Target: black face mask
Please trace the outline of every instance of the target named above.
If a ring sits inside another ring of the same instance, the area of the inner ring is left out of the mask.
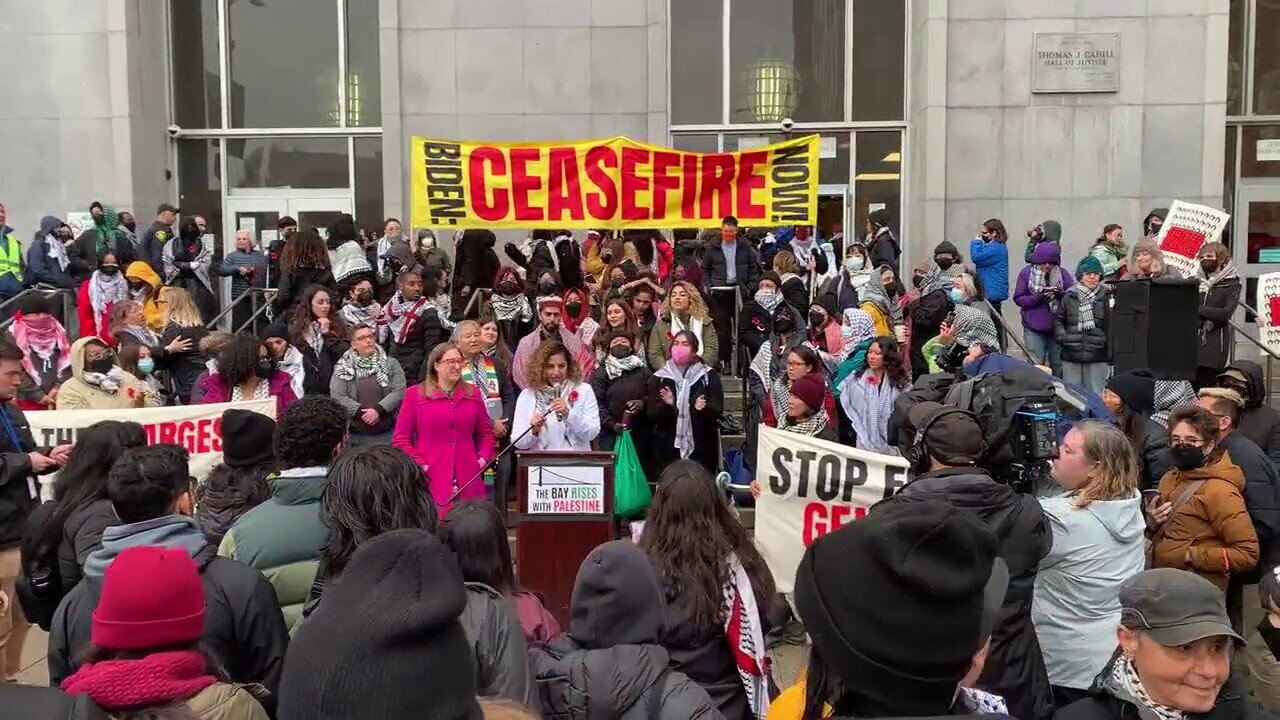
[[[818,312],[810,312],[808,317],[811,326],[817,328],[822,326],[826,323],[827,316],[823,313]]]
[[[914,275],[912,281],[913,287],[917,289],[921,288],[923,284],[925,277],[921,275]]]
[[[274,375],[275,371],[275,361],[269,358],[259,359],[255,367],[255,374],[261,379],[268,379]]]
[[[1207,275],[1211,275],[1218,267],[1216,260],[1202,259],[1199,264],[1203,272]]]
[[[100,272],[108,276],[113,276],[119,274],[119,266],[105,266],[100,268]]]
[[[581,303],[566,303],[566,310],[569,315],[576,318],[579,314],[582,308]]]
[[[621,345],[610,347],[610,355],[618,359],[623,359],[632,355],[632,351],[629,347]]]
[[[1205,462],[1205,456],[1203,448],[1194,446],[1180,445],[1175,445],[1170,447],[1170,456],[1174,466],[1181,470],[1186,471],[1192,470],[1201,467]]]
[[[131,291],[136,292],[142,291],[146,287],[145,283],[133,281],[129,281],[128,286]]]
[[[935,257],[935,263],[944,271],[950,268],[954,264],[954,260],[948,255]]]
[[[506,295],[515,295],[518,291],[518,286],[514,281],[508,280],[504,280],[498,284],[497,291],[498,289],[499,294]]]
[[[620,288],[624,284],[624,280],[620,278],[613,278],[610,282],[610,288],[616,289]]]
[[[612,260],[612,253],[601,253],[600,257],[601,261],[607,264],[611,264]]]
[[[776,332],[784,334],[792,332],[795,326],[794,319],[788,315],[785,315],[774,319],[774,328]]]
[[[123,223],[124,227],[125,227],[131,232],[136,232],[136,221],[128,221],[130,222]]]
[[[85,372],[106,374],[113,368],[115,363],[113,356],[109,355],[95,359],[87,359],[85,365]]]
[[[367,306],[372,302],[373,298],[372,293],[368,291],[361,291],[356,294],[355,298],[357,303],[362,306]]]

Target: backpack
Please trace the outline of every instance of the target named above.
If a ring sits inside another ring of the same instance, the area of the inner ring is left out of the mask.
[[[750,485],[753,478],[753,472],[747,467],[746,454],[739,448],[727,448],[723,454],[724,467],[729,477],[728,489],[733,499],[735,505],[751,507],[755,504],[750,492]]]
[[[20,606],[26,618],[46,631],[50,629],[54,614],[67,589],[64,590],[58,560],[58,543],[48,544],[43,541],[44,527],[58,506],[58,502],[47,502],[32,511],[25,524],[20,547],[21,564],[19,577],[15,580],[15,600]]]
[[[954,384],[946,394],[945,403],[974,413],[979,420],[988,449],[984,464],[990,469],[1003,467],[1013,462],[1012,439],[1015,427],[1017,413],[1028,404],[1046,403],[1062,411],[1054,379],[1032,368],[1015,368],[995,373],[985,373]]]

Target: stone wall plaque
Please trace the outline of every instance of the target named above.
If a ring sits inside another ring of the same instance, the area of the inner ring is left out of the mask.
[[[1120,33],[1036,33],[1034,37],[1032,80],[1032,93],[1106,93],[1119,91],[1120,55]]]

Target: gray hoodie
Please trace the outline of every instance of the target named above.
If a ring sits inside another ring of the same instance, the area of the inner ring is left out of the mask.
[[[193,518],[179,515],[167,515],[158,518],[134,523],[109,527],[103,532],[101,548],[91,553],[85,561],[84,572],[85,577],[103,577],[106,569],[121,552],[132,547],[148,545],[185,549],[193,558],[209,544]]]
[[[1036,579],[1032,607],[1032,617],[1052,685],[1087,690],[1115,650],[1115,630],[1120,620],[1119,585],[1145,568],[1143,534],[1145,526],[1138,492],[1124,500],[1095,501],[1082,508],[1076,506],[1074,497],[1067,495],[1039,500],[1053,533],[1052,550],[1041,562]]]

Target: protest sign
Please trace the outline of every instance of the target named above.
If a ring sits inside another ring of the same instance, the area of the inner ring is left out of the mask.
[[[775,579],[779,592],[792,592],[796,570],[807,546],[824,534],[865,516],[871,506],[889,496],[906,483],[908,463],[903,458],[866,452],[844,445],[761,426],[759,433],[756,472],[761,491],[755,514],[755,539]]]
[[[1257,321],[1261,340],[1272,352],[1280,353],[1280,271],[1261,275],[1258,279],[1257,298],[1257,306],[1258,314]]]
[[[817,212],[819,137],[811,136],[733,153],[693,153],[649,145],[622,138],[552,143],[478,143],[413,137],[412,146],[412,225],[422,227],[561,229],[708,227],[728,215],[736,216],[743,225],[814,224]]]
[[[80,430],[105,420],[125,420],[139,423],[143,426],[149,444],[167,443],[181,445],[190,453],[189,472],[197,480],[203,480],[222,457],[221,415],[228,409],[249,410],[275,418],[276,402],[274,398],[241,402],[137,409],[36,411],[25,413],[37,446],[54,446],[75,442]],[[259,442],[271,444],[273,438],[263,437]]]
[[[1175,200],[1156,238],[1156,242],[1163,252],[1165,263],[1175,268],[1185,277],[1195,277],[1199,265],[1195,256],[1205,243],[1218,241],[1230,218],[1229,214],[1210,207]]]

